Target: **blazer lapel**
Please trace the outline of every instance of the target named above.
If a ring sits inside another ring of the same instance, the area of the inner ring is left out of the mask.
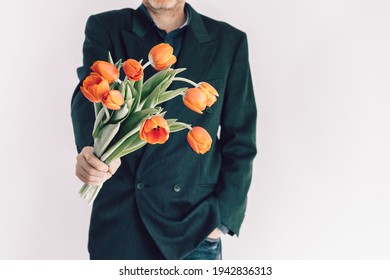
[[[129,29],[122,29],[122,39],[124,43],[125,47],[125,57],[122,57],[122,59],[126,59],[131,58],[138,60],[138,61],[142,59],[145,62],[148,58],[148,54],[151,48],[160,42],[158,37],[149,20],[144,13],[139,7],[138,9],[134,11],[133,20],[129,22]],[[145,68],[145,80],[154,74],[156,72],[150,67]]]
[[[190,24],[185,32],[183,45],[176,64],[173,68],[186,68],[186,70],[178,75],[192,80],[197,83],[207,79],[208,75],[208,71],[218,48],[218,41],[210,37],[207,31],[200,15],[190,6],[192,17]],[[142,57],[134,59],[146,59],[150,49],[159,42],[153,27],[140,9],[136,9],[131,30],[123,30],[123,36],[124,40],[132,40],[130,44],[126,44],[127,54],[132,58],[131,54],[141,54]],[[188,113],[192,112],[183,103],[182,98],[179,96],[163,104],[164,111],[167,111],[165,118],[172,118],[187,122],[191,120]],[[142,170],[144,165],[148,163],[150,158],[153,158],[152,154],[159,153],[159,149],[164,149],[163,145],[146,145],[143,149],[143,154],[138,166],[139,170]],[[181,82],[172,82],[171,89],[183,87],[191,87],[191,85]],[[156,72],[150,66],[145,73],[145,80]]]
[[[182,48],[174,68],[186,68],[186,70],[178,75],[189,79],[197,83],[207,79],[207,74],[218,47],[218,41],[211,39],[205,27],[201,16],[189,6],[192,11],[192,19],[190,24],[187,28]],[[183,103],[182,98],[179,96],[164,104],[164,111],[168,111],[166,117],[178,119],[186,114],[189,110]],[[192,85],[181,82],[174,82],[171,87],[173,89],[184,87],[192,87]]]

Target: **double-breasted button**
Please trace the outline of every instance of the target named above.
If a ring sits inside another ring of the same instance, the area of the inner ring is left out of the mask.
[[[180,185],[176,184],[175,184],[173,188],[174,191],[176,192],[180,192],[181,188]]]
[[[144,184],[143,183],[139,183],[135,186],[138,187],[136,188],[140,190],[144,188]]]

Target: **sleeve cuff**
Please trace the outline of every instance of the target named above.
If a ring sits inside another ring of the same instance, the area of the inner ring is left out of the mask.
[[[225,225],[221,223],[218,227],[224,235],[228,233],[229,231],[229,230]]]

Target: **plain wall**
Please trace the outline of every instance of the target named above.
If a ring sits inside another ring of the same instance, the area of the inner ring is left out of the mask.
[[[278,0],[273,1],[229,0],[209,1],[189,0],[198,12],[228,23],[248,33],[251,68],[259,113],[258,126],[258,155],[255,161],[253,182],[249,195],[247,214],[239,238],[225,237],[223,241],[224,259],[385,259],[390,257],[390,133],[389,129],[390,111],[390,2],[385,0]],[[91,207],[77,195],[82,183],[73,175],[76,152],[70,118],[70,101],[73,90],[77,83],[76,68],[81,65],[85,23],[89,15],[108,10],[129,7],[136,8],[141,1],[136,0],[99,1],[83,0],[53,1],[43,0],[29,1],[2,1],[0,22],[1,38],[1,101],[0,236],[0,259],[87,259],[87,235]]]

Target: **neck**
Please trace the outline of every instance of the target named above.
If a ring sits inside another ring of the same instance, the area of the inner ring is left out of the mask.
[[[186,17],[184,9],[184,3],[181,5],[177,5],[171,9],[154,9],[149,5],[146,4],[145,6],[147,9],[153,20],[157,25],[160,29],[164,30],[168,33],[180,27],[185,23]]]

